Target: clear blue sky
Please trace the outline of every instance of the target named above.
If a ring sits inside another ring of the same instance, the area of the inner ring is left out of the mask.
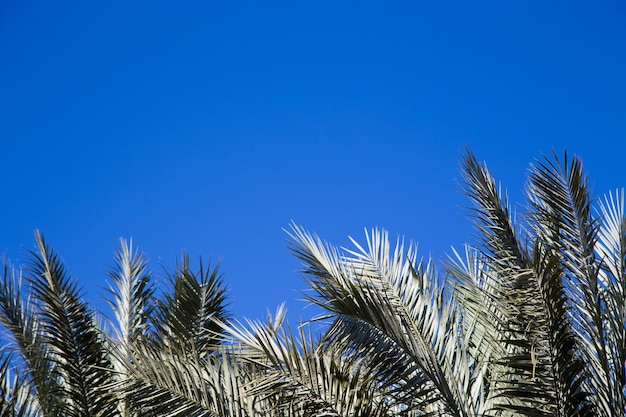
[[[509,190],[513,199],[519,201],[529,161],[563,147],[583,158],[596,195],[626,185],[626,5],[620,1],[432,2],[302,1],[270,2],[50,1],[4,0],[0,1],[0,172],[3,187],[0,208],[0,251],[18,264],[34,244],[33,231],[39,228],[64,259],[93,302],[99,300],[119,237],[131,237],[149,256],[157,272],[160,262],[171,266],[183,248],[195,257],[221,259],[235,316],[257,318],[286,300],[291,317],[308,316],[297,290],[303,288],[297,262],[286,249],[284,231],[292,220],[338,245],[348,244],[347,235],[363,238],[363,228],[378,227],[419,242],[421,252],[441,260],[450,249],[472,241],[472,231],[458,183],[459,155],[468,144]]]

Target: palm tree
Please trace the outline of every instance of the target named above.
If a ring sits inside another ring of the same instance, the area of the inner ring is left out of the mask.
[[[252,362],[267,366],[268,372],[253,381],[256,392],[279,398],[287,391],[293,393],[292,400],[313,410],[309,415],[510,416],[626,416],[626,275],[626,222],[623,191],[608,195],[594,207],[579,157],[547,158],[532,165],[527,186],[528,213],[516,217],[487,168],[468,150],[463,159],[464,190],[473,204],[472,215],[479,237],[476,245],[466,247],[462,255],[455,253],[439,272],[432,261],[419,258],[413,244],[390,244],[387,234],[376,229],[367,235],[365,247],[353,240],[355,249],[338,249],[293,224],[290,234],[293,253],[303,262],[305,278],[312,291],[308,298],[327,312],[328,328],[320,338],[310,338],[303,330],[297,339],[286,326],[279,330],[278,320],[230,326],[229,331]]]
[[[336,248],[294,224],[289,234],[292,252],[303,262],[309,300],[324,309],[322,333],[313,335],[310,324],[291,331],[282,307],[265,321],[232,322],[226,309],[224,287],[218,266],[191,270],[186,254],[168,274],[169,287],[158,295],[143,254],[124,241],[116,255],[109,300],[116,319],[105,329],[40,233],[36,235],[37,248],[23,280],[20,272],[6,264],[0,290],[0,323],[6,331],[0,352],[0,416],[219,416],[242,417],[399,416],[626,416],[626,220],[623,190],[593,202],[580,159],[554,156],[532,164],[527,187],[528,212],[516,217],[487,168],[468,150],[463,159],[464,190],[473,205],[472,215],[479,238],[440,266],[418,256],[415,244],[399,240],[393,245],[385,231],[371,230],[363,246],[353,239],[353,249]]]

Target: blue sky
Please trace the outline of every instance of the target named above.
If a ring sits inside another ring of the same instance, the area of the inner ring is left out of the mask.
[[[297,261],[288,253],[284,230],[292,220],[337,245],[348,244],[347,235],[363,238],[363,228],[379,227],[418,242],[422,253],[441,260],[450,249],[473,240],[465,199],[459,191],[459,158],[468,144],[519,202],[529,162],[547,152],[567,150],[582,157],[596,195],[626,185],[626,6],[620,1],[438,2],[370,2],[317,1],[261,2],[58,1],[3,0],[0,4],[0,173],[3,185],[0,212],[0,251],[18,265],[34,245],[33,230],[40,229],[66,262],[92,302],[98,305],[119,237],[129,237],[148,254],[156,271],[161,263],[171,266],[184,248],[192,258],[221,259],[234,315],[259,318],[285,300],[293,318],[308,316],[297,290],[303,289]]]

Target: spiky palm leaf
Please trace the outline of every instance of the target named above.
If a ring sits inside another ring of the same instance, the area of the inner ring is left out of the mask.
[[[573,345],[577,355],[586,365],[576,380],[592,398],[595,406],[595,415],[608,417],[626,413],[626,404],[624,400],[624,323],[623,319],[624,281],[624,220],[623,205],[613,204],[600,206],[600,214],[604,214],[606,218],[594,216],[587,178],[582,167],[582,161],[576,157],[569,159],[566,152],[561,162],[555,155],[553,161],[547,160],[532,167],[528,193],[533,209],[532,222],[537,241],[558,258],[559,266],[562,270],[560,277],[567,298],[565,306],[570,324],[570,331],[576,336]]]
[[[111,366],[103,337],[88,306],[82,301],[79,290],[66,274],[63,266],[58,257],[46,243],[42,235],[36,232],[37,251],[31,251],[31,263],[26,276],[29,287],[27,295],[22,295],[22,275],[6,265],[0,291],[0,323],[9,332],[3,348],[12,351],[11,370],[19,375],[19,389],[13,384],[14,393],[20,392],[22,404],[28,404],[27,408],[22,408],[20,403],[15,402],[13,412],[17,414],[25,410],[33,415],[52,416],[114,416],[117,405],[115,397],[110,391],[108,385],[112,381]]]
[[[147,261],[143,253],[133,248],[132,241],[128,242],[121,238],[120,247],[115,255],[115,264],[108,274],[112,281],[109,291],[110,296],[107,300],[112,309],[116,319],[113,325],[115,341],[124,354],[129,354],[136,342],[143,339],[149,333],[154,310],[154,287],[151,281],[151,274],[147,268]]]
[[[17,271],[7,263],[4,267],[4,272],[0,292],[0,322],[7,333],[4,341],[3,350],[14,358],[9,363],[15,372],[23,376],[19,382],[28,385],[31,407],[39,409],[43,416],[58,415],[60,404],[58,393],[59,387],[57,367],[50,357],[49,348],[44,340],[41,326],[36,316],[36,308],[31,298],[24,298],[22,291],[23,280],[21,272]]]
[[[210,353],[212,347],[219,343],[221,328],[216,324],[216,320],[225,321],[229,319],[226,301],[226,290],[219,269],[219,264],[214,268],[205,268],[200,258],[199,268],[197,272],[193,272],[190,267],[188,254],[183,254],[181,261],[172,272],[167,272],[170,283],[170,289],[157,304],[154,321],[155,327],[154,337],[157,343],[164,346],[184,345],[184,350],[202,357]]]
[[[577,341],[571,325],[568,306],[569,292],[563,281],[563,273],[559,251],[551,248],[542,237],[533,234],[533,222],[528,226],[528,230],[516,230],[505,198],[501,197],[485,165],[479,163],[469,150],[464,160],[463,170],[466,181],[466,192],[475,205],[476,223],[482,242],[479,253],[488,269],[489,290],[494,292],[500,306],[496,309],[486,308],[492,314],[487,319],[492,321],[503,345],[496,362],[505,365],[504,372],[494,378],[493,389],[495,394],[503,396],[506,400],[497,405],[501,408],[535,416],[547,413],[557,415],[592,415],[592,409],[582,388],[585,377],[581,358],[576,355]],[[536,183],[553,184],[556,178],[543,179],[535,177]],[[540,190],[530,187],[529,198],[534,199]],[[520,234],[531,244],[525,244],[520,241]],[[545,222],[554,225],[549,219]],[[531,214],[530,219],[537,218]]]
[[[0,417],[36,417],[42,414],[38,402],[31,400],[34,398],[31,391],[32,387],[20,373],[14,369],[14,364],[10,355],[5,355],[0,363]]]
[[[372,362],[372,367],[378,369],[388,387],[402,393],[407,409],[417,411],[419,415],[442,415],[463,416],[472,415],[483,406],[474,383],[480,370],[467,355],[462,340],[460,316],[453,299],[439,283],[432,264],[420,261],[413,245],[405,252],[401,242],[392,250],[386,233],[375,230],[367,237],[367,249],[354,242],[357,249],[341,252],[294,225],[292,236],[294,254],[304,262],[308,283],[315,293],[310,300],[334,314],[336,321],[327,336],[332,343]]]
[[[125,349],[123,345],[113,351],[123,377],[118,379],[116,390],[123,393],[128,402],[127,408],[131,410],[141,410],[141,416],[225,416],[242,417],[246,415],[239,390],[242,376],[223,349],[219,346],[221,329],[214,320],[226,321],[230,318],[226,308],[225,288],[218,268],[205,268],[201,259],[198,272],[192,271],[186,253],[173,270],[167,272],[170,286],[159,298],[154,296],[141,252],[131,256],[131,249],[127,246],[118,256],[116,271],[112,276],[116,285],[114,289],[115,310],[124,313],[117,316],[130,324],[126,333],[136,335]]]
[[[298,334],[294,335],[287,324],[283,323],[285,310],[281,306],[274,317],[270,317],[266,323],[249,321],[247,326],[240,325],[226,326],[229,332],[242,347],[239,358],[259,368],[248,385],[247,395],[260,396],[267,405],[267,411],[273,411],[278,415],[303,416],[388,416],[407,409],[396,397],[392,390],[383,388],[376,377],[376,369],[371,367],[369,359],[345,354],[345,352],[327,344],[321,339],[314,339],[311,333],[306,331],[304,325],[300,325]]]
[[[205,378],[205,373],[209,366],[200,359],[194,359],[182,351],[176,351],[171,348],[155,348],[151,345],[143,344],[134,348],[132,358],[120,362],[125,366],[128,377],[119,384],[118,389],[126,391],[133,408],[141,410],[143,416],[218,416],[211,393],[210,379]]]
[[[60,381],[58,388],[62,399],[61,412],[67,416],[85,417],[90,416],[115,416],[117,404],[114,395],[108,391],[108,386],[112,381],[111,374],[112,366],[109,360],[102,335],[94,323],[93,313],[81,299],[81,295],[75,283],[71,281],[58,257],[46,243],[42,235],[37,232],[36,237],[38,252],[32,252],[31,273],[28,278],[32,286],[32,295],[38,306],[37,316],[41,323],[44,342],[49,348],[48,359],[53,362]]]
[[[228,324],[224,287],[217,267],[191,271],[186,254],[170,275],[171,288],[156,298],[144,257],[123,241],[110,276],[113,280],[111,303],[118,322],[108,339],[58,258],[38,233],[27,280],[30,290],[22,295],[22,275],[6,264],[0,288],[0,323],[4,330],[0,367],[0,416],[229,416],[233,417],[410,416],[626,416],[626,220],[623,191],[606,197],[594,212],[587,179],[578,158],[546,159],[532,165],[527,190],[530,212],[515,219],[506,198],[487,169],[469,150],[462,161],[466,193],[474,204],[474,218],[479,236],[479,244],[446,264],[446,275],[439,275],[431,262],[419,259],[414,244],[405,249],[401,240],[393,248],[385,232],[371,231],[363,247],[353,240],[354,249],[336,249],[294,225],[290,234],[293,253],[304,262],[311,301],[328,311],[328,324],[322,337],[314,337],[302,327],[294,334],[284,322],[282,309],[266,323],[250,322],[247,326]],[[238,341],[239,345],[223,345],[225,329]]]
[[[154,287],[151,281],[151,274],[147,267],[147,262],[143,253],[133,248],[132,241],[128,242],[120,238],[120,247],[115,255],[115,264],[108,274],[112,281],[109,287],[110,296],[107,300],[112,309],[116,319],[112,324],[113,332],[109,349],[117,352],[111,357],[116,370],[115,377],[121,383],[117,385],[123,389],[114,390],[119,396],[118,408],[121,416],[138,416],[143,415],[138,408],[134,408],[130,401],[129,394],[123,385],[130,377],[126,371],[125,363],[131,359],[138,344],[145,340],[151,329],[151,322],[154,310]]]
[[[599,291],[602,302],[601,306],[602,322],[605,338],[607,358],[607,364],[606,371],[610,374],[608,386],[602,386],[606,391],[605,397],[610,399],[608,411],[615,413],[626,413],[626,275],[626,216],[624,208],[624,190],[607,196],[600,206],[601,221],[596,248],[602,267],[598,274],[599,282]]]

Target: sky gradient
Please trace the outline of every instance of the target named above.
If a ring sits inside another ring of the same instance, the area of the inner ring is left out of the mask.
[[[576,2],[341,2],[112,1],[108,2],[3,0],[0,5],[0,173],[3,183],[0,211],[0,253],[19,265],[34,246],[33,230],[41,230],[97,307],[120,237],[130,238],[148,254],[155,272],[162,264],[171,266],[184,248],[194,258],[221,260],[234,316],[259,318],[285,300],[293,318],[309,316],[298,292],[303,288],[298,263],[287,250],[285,231],[292,220],[335,244],[348,245],[348,234],[362,241],[364,228],[379,227],[419,243],[421,254],[442,260],[451,247],[474,241],[459,183],[459,160],[468,145],[520,203],[529,162],[555,149],[560,155],[565,148],[583,158],[595,197],[626,184],[626,6],[620,1]]]

